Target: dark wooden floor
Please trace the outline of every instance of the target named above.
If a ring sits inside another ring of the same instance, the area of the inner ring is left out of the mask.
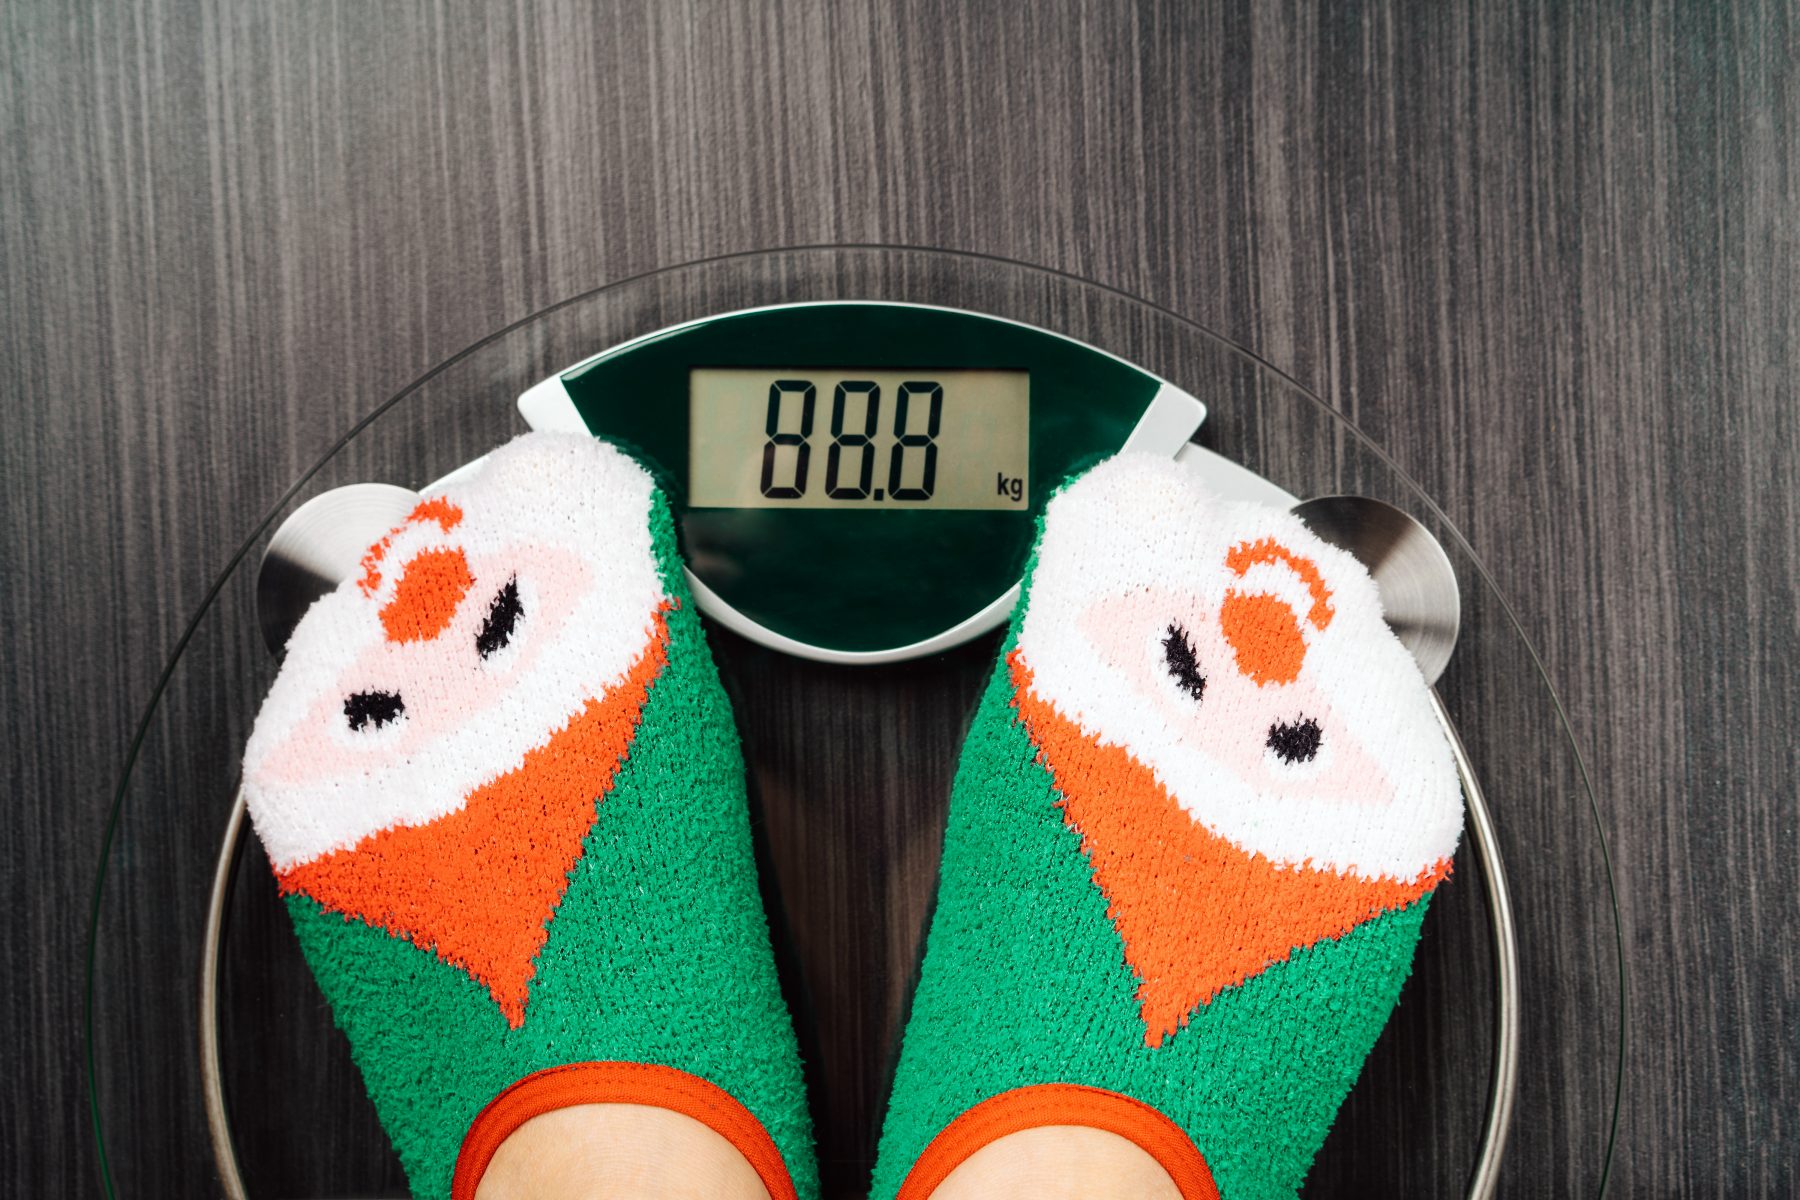
[[[6,1127],[0,1189],[15,1196],[97,1189],[81,1053],[82,943],[105,809],[132,729],[174,639],[252,520],[359,415],[444,355],[547,303],[630,273],[715,253],[800,242],[884,241],[971,249],[1045,263],[1136,292],[1217,328],[1310,383],[1391,450],[1469,536],[1545,656],[1588,756],[1620,877],[1631,999],[1616,1194],[1757,1195],[1800,1191],[1800,796],[1797,791],[1800,366],[1800,14],[1779,3],[1647,5],[1627,20],[1583,6],[1465,3],[1408,7],[944,3],[60,6],[20,0],[0,7],[0,631],[0,757],[14,815],[1,826],[0,1106]],[[904,679],[880,700],[932,745],[954,743],[955,725]],[[1510,1191],[1560,1195],[1581,1172],[1543,1148],[1508,1165]],[[211,1187],[194,1148],[170,1148],[167,1195]],[[825,672],[767,703],[836,705],[848,684]],[[1591,974],[1594,947],[1547,945],[1550,968]],[[1541,1115],[1524,1111],[1525,1146],[1555,1147]],[[758,688],[755,650],[724,647]],[[937,667],[966,684],[980,655]]]

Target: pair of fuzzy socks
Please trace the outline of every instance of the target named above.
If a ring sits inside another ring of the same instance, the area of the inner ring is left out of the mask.
[[[922,1199],[982,1145],[1036,1125],[1091,1125],[1130,1139],[1163,1165],[1184,1197],[1292,1196],[1399,993],[1431,890],[1448,872],[1462,817],[1455,769],[1411,660],[1386,630],[1367,574],[1281,512],[1215,503],[1171,463],[1122,455],[1066,486],[1049,504],[1022,598],[969,736],[952,799],[937,905],[881,1143],[873,1194]],[[757,893],[739,743],[682,574],[671,513],[646,472],[617,450],[583,437],[534,433],[499,449],[475,475],[422,502],[298,628],[245,751],[245,795],[308,961],[333,1009],[417,1196],[471,1198],[497,1146],[531,1117],[576,1103],[654,1104],[700,1120],[737,1147],[776,1200],[818,1195],[800,1064]]]

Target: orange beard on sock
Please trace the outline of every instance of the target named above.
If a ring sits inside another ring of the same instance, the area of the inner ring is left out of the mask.
[[[1443,859],[1410,881],[1274,863],[1260,853],[1244,850],[1191,817],[1147,768],[1121,747],[1102,745],[1032,690],[1032,673],[1015,649],[1010,659],[1015,706],[1058,790],[1065,823],[1079,835],[1134,974],[1147,1047],[1157,1047],[1201,1005],[1321,939],[1340,937],[1364,921],[1417,900],[1449,874],[1450,862]]]
[[[384,929],[438,955],[486,987],[511,1027],[520,1027],[537,956],[548,937],[547,925],[568,886],[569,877],[639,722],[650,687],[667,659],[667,627],[659,612],[648,645],[621,682],[587,705],[513,769],[474,790],[460,809],[422,825],[391,828],[277,874],[281,894],[304,893],[328,909]]]

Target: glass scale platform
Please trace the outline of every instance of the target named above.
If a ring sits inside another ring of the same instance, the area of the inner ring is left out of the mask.
[[[606,348],[685,321],[756,306],[852,298],[944,306],[1020,321],[1109,351],[1203,400],[1209,413],[1196,441],[1299,497],[1354,493],[1389,501],[1423,521],[1447,548],[1463,592],[1461,636],[1439,688],[1493,811],[1517,925],[1522,1039],[1501,1191],[1593,1196],[1603,1190],[1614,1142],[1624,1039],[1623,949],[1602,829],[1584,767],[1542,665],[1481,562],[1428,496],[1350,423],[1283,372],[1178,315],[1105,287],[1024,264],[931,250],[825,246],[722,257],[642,275],[549,307],[453,356],[374,409],[243,530],[244,539],[176,648],[122,771],[96,885],[88,965],[87,1060],[96,1142],[110,1196],[227,1195],[208,1119],[199,1014],[209,906],[249,725],[278,664],[264,646],[256,609],[257,562],[275,527],[303,501],[338,485],[376,480],[419,489],[526,429],[515,401],[531,385]],[[956,751],[998,642],[998,631],[928,658],[873,668],[810,662],[782,655],[714,625],[710,635],[745,741],[765,893],[807,1070],[827,1196],[857,1197],[867,1185],[896,1044],[929,910]],[[217,960],[217,1091],[244,1194],[254,1197],[404,1196],[405,1182],[299,951],[254,838],[245,837],[224,896]],[[1465,838],[1456,874],[1432,903],[1411,980],[1310,1174],[1305,1195],[1461,1195],[1481,1151],[1497,1014],[1495,947],[1479,862]]]

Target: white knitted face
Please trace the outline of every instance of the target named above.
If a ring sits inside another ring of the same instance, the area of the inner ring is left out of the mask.
[[[1038,692],[1096,743],[1120,746],[1147,767],[1192,818],[1242,848],[1285,866],[1304,864],[1370,878],[1410,879],[1452,855],[1461,829],[1461,794],[1454,763],[1413,660],[1383,623],[1374,584],[1352,557],[1318,540],[1293,516],[1257,505],[1218,503],[1177,463],[1124,454],[1094,469],[1051,501],[1017,650]]]
[[[279,872],[393,827],[422,824],[460,809],[469,793],[509,771],[620,679],[646,650],[663,597],[648,531],[651,478],[623,453],[584,436],[532,433],[494,452],[475,477],[445,489],[371,552],[368,571],[317,602],[299,623],[246,748],[243,785],[256,828]]]

